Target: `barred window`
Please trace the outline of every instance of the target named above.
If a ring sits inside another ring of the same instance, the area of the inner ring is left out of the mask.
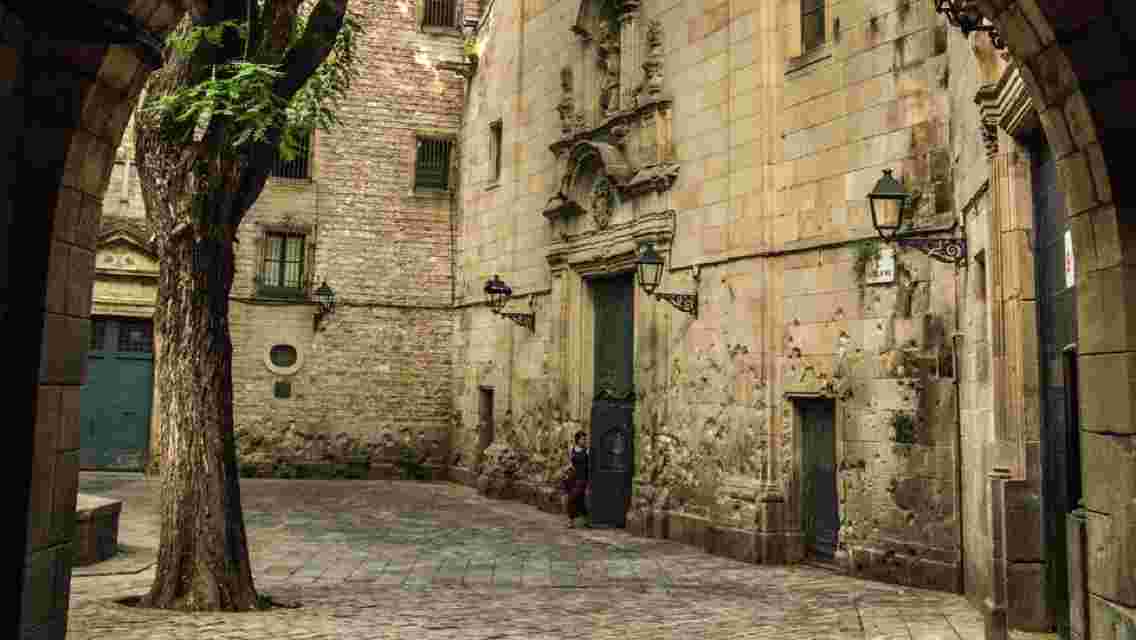
[[[432,27],[457,27],[457,5],[455,0],[425,0],[423,26]]]
[[[259,281],[261,293],[281,293],[292,294],[302,291],[304,280],[305,236],[301,234],[277,233],[266,233]]]
[[[108,321],[104,318],[92,318],[91,323],[91,329],[89,347],[89,351],[102,351],[105,347]]]
[[[824,0],[801,0],[801,13],[802,47],[803,51],[809,51],[823,44],[825,40]]]
[[[490,181],[494,183],[498,182],[500,178],[501,172],[502,141],[502,125],[501,120],[490,124],[490,133],[491,171]]]
[[[450,159],[452,140],[420,138],[417,142],[417,150],[415,168],[414,189],[449,190]]]
[[[296,157],[291,160],[284,160],[278,152],[274,160],[270,175],[274,177],[296,179],[307,179],[311,177],[309,163],[311,140],[310,132],[299,144]]]
[[[152,324],[149,320],[129,321],[119,321],[118,334],[118,352],[148,353],[152,351]]]

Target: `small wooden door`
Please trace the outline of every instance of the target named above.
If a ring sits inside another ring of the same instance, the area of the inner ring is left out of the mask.
[[[483,387],[480,390],[479,403],[479,438],[476,463],[480,466],[484,458],[484,452],[492,443],[495,437],[495,430],[493,409],[494,405],[494,389]]]
[[[806,544],[810,553],[820,559],[834,559],[838,541],[839,523],[835,455],[834,410],[832,401],[818,401],[799,402],[801,442],[802,520]]]
[[[594,348],[594,397],[591,415],[591,520],[593,526],[624,527],[631,494],[633,471],[633,415],[635,403],[633,361],[634,328],[633,317],[633,276],[629,275],[591,282],[595,315]]]
[[[86,384],[81,388],[80,405],[81,435],[80,463],[82,468],[135,470],[143,468],[147,452],[153,388],[152,326],[149,319],[107,318],[92,318],[92,332],[88,355]]]

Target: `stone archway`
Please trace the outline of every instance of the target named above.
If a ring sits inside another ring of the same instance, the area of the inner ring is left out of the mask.
[[[1131,218],[1136,191],[1124,153],[1136,139],[1131,117],[1126,111],[1136,100],[1136,74],[1131,69],[1136,50],[1136,4],[1103,0],[975,0],[976,7],[997,27],[1022,75],[1055,155],[1068,216],[1074,228],[1078,334],[1077,359],[1079,370],[1083,497],[1082,506],[1070,520],[1070,575],[1072,634],[1079,638],[1121,638],[1122,629],[1136,631],[1136,577],[1129,568],[1136,565],[1136,395],[1131,391],[1136,381],[1136,219]]]
[[[100,2],[98,8],[86,5],[70,6],[67,20],[50,15],[51,6],[19,0],[3,0],[0,11],[0,98],[8,117],[0,132],[0,207],[4,232],[0,237],[9,265],[19,265],[15,273],[3,272],[1,305],[4,331],[15,346],[9,387],[10,464],[15,466],[15,482],[16,544],[8,546],[8,562],[18,576],[20,611],[10,636],[61,639],[65,636],[79,460],[78,401],[87,347],[95,242],[105,189],[117,147],[154,59],[154,39],[179,21],[185,10],[174,0]],[[130,35],[123,44],[104,44],[114,37],[100,30],[110,20]]]

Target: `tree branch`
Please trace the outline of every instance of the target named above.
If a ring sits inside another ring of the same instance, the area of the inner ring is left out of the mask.
[[[348,0],[319,0],[308,19],[305,31],[293,47],[287,52],[281,66],[284,75],[274,84],[274,94],[288,103],[330,54],[338,34],[344,23]],[[256,200],[263,189],[282,134],[281,126],[273,126],[266,133],[265,140],[250,144],[248,162],[239,179],[239,186],[230,212],[232,224],[239,225],[244,215]],[[265,16],[265,30],[273,30],[273,16]],[[272,38],[271,32],[266,36]]]
[[[284,74],[274,85],[274,94],[289,102],[331,52],[338,34],[344,23],[348,0],[320,0],[310,15],[304,33],[286,55],[281,66]]]

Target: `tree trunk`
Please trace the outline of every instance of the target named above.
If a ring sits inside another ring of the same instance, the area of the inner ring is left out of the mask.
[[[263,189],[282,131],[280,123],[271,125],[263,139],[237,146],[232,139],[234,120],[223,114],[203,124],[204,136],[193,141],[164,126],[160,117],[145,111],[136,114],[136,158],[142,192],[160,266],[159,290],[155,314],[155,342],[159,346],[155,380],[159,393],[159,475],[161,483],[161,529],[156,576],[143,605],[182,610],[247,610],[258,606],[251,570],[240,496],[232,401],[232,347],[228,323],[229,298],[235,273],[234,246],[238,226]],[[273,95],[287,104],[327,57],[344,20],[347,0],[317,0],[301,38],[288,44],[299,3],[291,1],[264,2],[260,17],[267,31],[260,54],[281,63],[283,72],[272,87]],[[236,60],[246,49],[230,28],[220,43],[203,42],[185,58],[168,49],[165,67],[152,75],[145,91],[154,98],[173,95],[210,77],[219,65]],[[209,26],[228,20],[256,25],[248,13],[255,3],[233,0],[190,3],[191,24]]]
[[[161,346],[156,372],[162,393],[159,408],[161,419],[161,534],[156,577],[145,603],[151,606],[187,610],[246,610],[256,607],[257,597],[252,578],[241,506],[232,409],[232,349],[227,321],[228,297],[233,279],[233,244],[229,238],[216,244],[214,268],[224,283],[223,292],[210,291],[210,296],[219,295],[224,308],[216,310],[200,292],[212,289],[217,278],[194,268],[194,238],[189,232],[169,240],[161,257],[160,291],[155,326]]]

